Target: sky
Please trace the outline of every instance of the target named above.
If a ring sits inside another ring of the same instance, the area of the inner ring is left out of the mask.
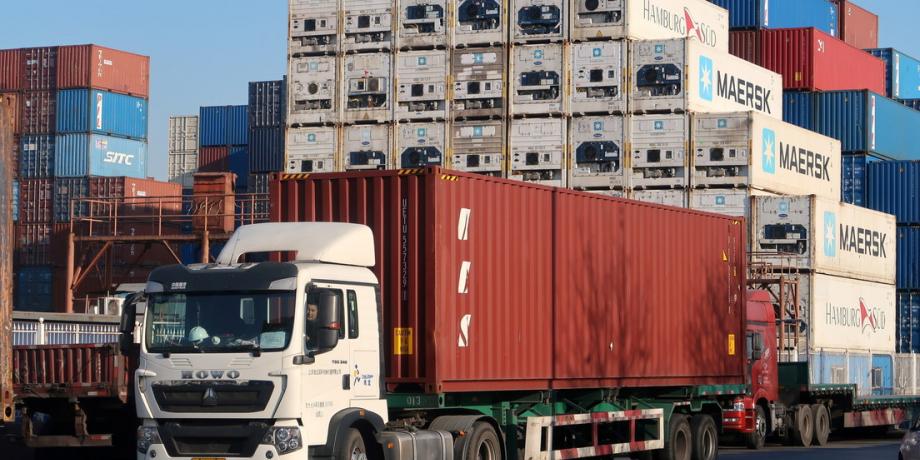
[[[200,106],[246,104],[248,81],[279,80],[286,70],[287,0],[38,0],[20,1],[10,0],[5,2],[0,18],[0,48],[5,48],[92,43],[151,56],[151,86],[149,144],[149,174],[163,180],[166,176],[166,137],[169,116],[197,114]],[[916,0],[858,0],[858,4],[880,15],[880,47],[894,47],[920,59],[920,40],[916,39],[915,13],[920,12],[920,3]]]

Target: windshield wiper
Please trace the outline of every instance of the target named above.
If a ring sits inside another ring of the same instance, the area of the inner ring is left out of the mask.
[[[227,348],[231,348],[235,350],[244,350],[252,352],[254,357],[259,357],[261,354],[261,350],[260,346],[250,342],[242,342],[238,343],[232,343],[227,345]]]

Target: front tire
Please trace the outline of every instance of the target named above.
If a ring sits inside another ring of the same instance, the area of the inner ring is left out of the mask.
[[[711,416],[704,414],[699,414],[693,416],[690,422],[692,438],[692,460],[716,460],[718,457],[718,434],[714,420]]]
[[[336,460],[368,460],[368,455],[363,436],[359,430],[355,428],[348,428],[342,450],[336,455]]]
[[[466,452],[463,460],[502,460],[502,454],[501,445],[498,435],[492,425],[486,422],[476,422],[474,425],[466,446]]]
[[[758,405],[755,410],[755,428],[753,432],[747,435],[745,441],[746,445],[749,449],[756,450],[762,449],[764,446],[767,433],[767,425],[766,414],[762,407]]]
[[[827,445],[830,432],[830,417],[827,407],[822,404],[813,404],[811,408],[813,418],[814,432],[814,441],[816,445],[821,446]]]

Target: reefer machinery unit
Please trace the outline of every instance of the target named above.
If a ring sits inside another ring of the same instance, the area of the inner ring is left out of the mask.
[[[618,41],[593,42],[579,43],[571,45],[570,67],[571,71],[570,86],[570,112],[574,114],[622,114],[627,112],[627,61],[628,53],[626,40]]]
[[[471,121],[455,121],[450,124],[451,135],[450,142],[450,168],[461,171],[485,174],[495,176],[502,176],[505,169],[506,123],[502,120],[473,120]]]
[[[491,46],[505,44],[507,37],[505,0],[458,0],[455,7],[452,44],[456,47],[464,47],[476,45],[483,46]]]
[[[388,53],[349,54],[344,57],[343,108],[345,122],[369,121],[384,122],[392,120],[392,74],[391,63],[392,55]]]
[[[568,0],[509,0],[511,7],[511,40],[516,43],[524,43],[532,41],[561,41],[568,37]]]
[[[511,53],[512,57],[509,71],[511,82],[511,113],[515,115],[532,114],[558,114],[564,111],[565,66],[564,49],[563,44],[541,44],[539,45],[521,45],[512,47]]]
[[[514,119],[509,122],[510,169],[509,173],[510,177],[540,184],[565,187],[566,173],[565,175],[567,137],[566,120],[562,118],[533,118],[531,119]]]
[[[343,27],[342,48],[345,52],[356,51],[379,51],[391,49],[392,44],[393,18],[393,0],[340,0],[343,18]]]
[[[289,63],[287,103],[287,123],[294,126],[302,124],[333,123],[340,121],[339,114],[339,60],[334,56],[304,56],[290,58]]]
[[[626,158],[628,157],[626,144],[627,118],[620,116],[590,116],[572,118],[569,122],[569,141],[572,158],[569,172],[568,187],[579,190],[600,190],[625,189],[628,185]]]
[[[338,147],[338,132],[337,128],[330,126],[289,128],[285,139],[286,143],[285,154],[285,172],[293,173],[332,172],[336,170],[335,163],[335,153]]]
[[[689,164],[688,150],[690,131],[689,115],[681,114],[670,114],[668,115],[642,115],[630,117],[629,137],[631,154],[629,166],[630,175],[629,186],[635,189],[658,188],[687,188],[689,176],[688,170]]]
[[[376,124],[374,125],[348,125],[342,128],[343,138],[343,145],[342,150],[344,158],[344,170],[391,169],[391,126],[387,124]]]
[[[340,50],[339,35],[339,0],[289,0],[289,35],[288,52],[291,57],[309,54],[335,54]]]
[[[399,168],[420,168],[443,165],[446,148],[446,125],[442,122],[429,122],[425,123],[408,123],[396,125],[396,150],[399,154],[397,159]]]
[[[449,8],[447,0],[398,0],[397,33],[397,48],[402,49],[444,47],[448,44],[448,14]]]
[[[428,51],[412,51],[400,52],[396,54],[396,107],[395,120],[424,120],[429,119],[442,120],[447,117],[448,66],[449,54],[447,50],[432,50]]]
[[[452,85],[451,104],[452,118],[459,119],[474,117],[500,117],[504,115],[506,106],[506,87],[505,83],[506,73],[505,64],[507,55],[504,48],[500,47],[464,49],[453,50],[452,55],[451,77]]]

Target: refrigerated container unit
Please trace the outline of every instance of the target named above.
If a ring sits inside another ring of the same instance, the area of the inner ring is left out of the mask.
[[[391,168],[392,157],[391,124],[379,124],[377,125],[348,125],[342,128],[343,145],[342,151],[344,170],[348,171],[359,170],[382,170]]]
[[[629,190],[589,190],[585,192],[595,194],[600,196],[611,197],[616,198],[627,199],[629,195]]]
[[[716,213],[736,217],[744,217],[747,224],[746,232],[749,241],[751,236],[750,231],[751,207],[752,197],[761,196],[778,196],[777,194],[749,188],[736,188],[732,189],[691,189],[689,193],[689,208],[696,210]]]
[[[506,123],[502,120],[473,120],[469,121],[455,121],[450,124],[451,135],[450,144],[450,169],[499,177],[503,176],[505,168]]]
[[[842,156],[842,164],[841,201],[852,204],[864,207],[869,207],[868,188],[868,164],[874,161],[880,161],[876,158],[867,154],[847,154]]]
[[[689,191],[685,189],[669,189],[667,190],[634,190],[629,193],[629,198],[633,200],[675,207],[684,208],[688,207],[688,201]]]
[[[290,57],[297,57],[305,55],[328,54],[336,54],[339,50],[339,0],[289,0],[289,31],[288,52]]]
[[[198,165],[198,151],[192,152],[168,152],[168,181],[180,184],[182,187],[187,189],[192,187],[194,183],[194,175],[197,171]]]
[[[867,176],[866,180],[868,201],[867,207],[893,215],[897,218],[898,223],[904,225],[920,225],[920,162],[914,161],[872,161],[866,166]]]
[[[21,115],[18,123],[21,134],[47,134],[54,133],[56,128],[56,99],[54,91],[41,90],[35,91],[22,92],[17,99],[21,99],[18,104]]]
[[[614,39],[647,40],[660,40],[685,37],[691,33],[707,46],[723,51],[728,51],[729,16],[728,11],[705,0],[657,0],[653,2],[646,0],[570,0],[571,18],[571,40],[576,41]],[[685,25],[688,17],[693,21],[694,27],[688,31]]]
[[[511,16],[511,42],[520,43],[556,41],[562,41],[568,37],[568,0],[510,0]]]
[[[897,232],[895,216],[840,202],[836,199],[823,199],[812,196],[756,197],[752,200],[752,250],[760,261],[770,263],[777,267],[785,267],[830,275],[894,285],[896,281]]]
[[[506,109],[505,96],[505,77],[506,53],[504,48],[500,47],[475,49],[457,49],[452,51],[451,80],[453,84],[451,98],[452,119],[503,117]]]
[[[898,50],[890,48],[877,48],[866,50],[883,61],[886,71],[886,87],[885,94],[891,99],[920,99],[920,61]]]
[[[200,147],[209,146],[221,146],[244,145],[248,144],[248,105],[238,105],[236,106],[221,106],[201,107],[199,115],[199,143]]]
[[[30,266],[28,267],[17,267],[16,274],[15,292],[13,310],[18,311],[49,312],[53,310],[53,266]]]
[[[815,194],[824,198],[839,199],[841,183],[841,154],[839,141],[753,111],[715,114],[692,114],[691,147],[692,152],[690,184],[693,188],[726,187],[750,188],[775,193],[795,195]]]
[[[147,176],[147,143],[137,140],[93,134],[63,134],[55,136],[54,177],[105,176],[125,176],[142,178]]]
[[[53,211],[54,180],[50,178],[44,178],[42,179],[26,179],[19,181],[19,212],[18,221],[25,224],[32,223],[52,223]]]
[[[168,133],[168,152],[197,152],[199,145],[199,116],[195,115],[187,116],[173,116],[169,117]]]
[[[289,59],[289,66],[286,116],[288,126],[299,126],[304,124],[335,123],[340,120],[338,108],[340,107],[338,81],[340,60],[333,56],[296,56]]]
[[[509,124],[510,169],[509,178],[550,186],[565,187],[566,177],[565,171],[567,138],[566,120],[562,118],[529,118],[527,119],[512,119]]]
[[[145,99],[149,98],[150,68],[150,57],[96,45],[59,46],[58,52],[57,89],[91,88],[129,95]]]
[[[386,122],[392,120],[392,95],[391,80],[392,70],[391,65],[392,55],[388,53],[346,55],[344,58],[343,109],[345,123],[364,122]]]
[[[55,136],[50,134],[44,134],[42,135],[24,135],[21,137],[19,153],[19,179],[33,178],[54,177],[55,143]]]
[[[462,48],[472,46],[495,46],[504,44],[506,40],[506,23],[505,0],[458,0],[454,14],[454,23],[451,29],[453,36],[451,42],[454,47]]]
[[[628,54],[627,41],[612,41],[579,43],[570,45],[571,53],[571,78],[569,83],[570,109],[571,114],[627,114],[627,68],[626,61]]]
[[[833,36],[838,36],[838,10],[836,5],[827,0],[710,0],[715,4],[727,9],[729,14],[729,21],[731,29],[755,29],[813,27],[821,30]]]
[[[859,6],[848,0],[835,0],[838,7],[839,26],[837,35],[847,43],[859,49],[869,49],[878,47],[879,31],[879,16]]]
[[[588,117],[574,117],[569,120],[569,139],[571,155],[571,166],[569,170],[568,186],[574,190],[625,190],[628,186],[628,180],[626,162],[627,155],[626,134],[628,130],[627,119],[622,116],[590,116]]]
[[[285,125],[286,109],[286,88],[287,78],[280,80],[250,82],[248,90],[248,104],[249,128],[280,127]]]
[[[397,160],[399,168],[404,169],[423,168],[443,165],[446,149],[446,125],[442,122],[430,122],[426,123],[412,123],[398,124],[395,128]]]
[[[783,85],[781,76],[725,52],[717,51],[692,39],[644,41],[632,42],[630,53],[630,110],[634,113],[657,112],[719,112],[753,110],[781,119],[783,111],[782,103]]]
[[[398,0],[397,7],[399,11],[397,19],[397,49],[413,49],[443,48],[448,45],[448,0]]]
[[[449,75],[448,66],[449,52],[445,50],[429,50],[427,51],[405,51],[396,53],[396,107],[395,119],[399,121],[410,120],[443,120],[447,118],[448,103],[447,98],[448,84],[447,80]]]
[[[343,26],[342,49],[346,52],[362,52],[390,50],[392,46],[393,30],[394,25],[393,10],[394,0],[341,0],[341,5],[343,17]]]
[[[57,60],[59,47],[47,47],[27,48],[22,50],[23,56],[23,68],[22,75],[21,90],[26,91],[51,90],[56,89],[57,83]]]
[[[89,133],[143,140],[147,138],[148,120],[148,102],[141,98],[93,89],[60,90],[57,94],[56,123],[56,132],[60,134],[69,133]]]
[[[338,131],[336,127],[328,126],[289,128],[286,133],[285,164],[285,170],[289,173],[331,172],[336,170],[335,163],[335,154],[338,144]]]
[[[690,116],[685,114],[639,115],[629,118],[629,134],[631,155],[629,162],[629,186],[634,190],[645,189],[687,188],[689,184],[689,165],[688,148],[690,136]]]
[[[564,50],[563,44],[551,44],[535,45],[517,45],[511,48],[511,60],[509,71],[511,82],[511,115],[546,114],[564,114],[565,63]]]
[[[89,177],[74,177],[72,178],[57,178],[54,180],[53,213],[53,221],[56,223],[63,223],[70,222],[73,215],[88,215],[88,208],[83,204],[76,202],[77,199],[89,197]],[[111,210],[100,206],[99,211],[106,213]]]

